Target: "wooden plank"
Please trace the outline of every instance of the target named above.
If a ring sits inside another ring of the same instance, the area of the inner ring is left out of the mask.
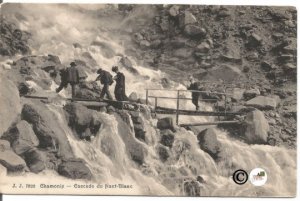
[[[212,125],[227,124],[236,124],[241,122],[239,121],[218,121],[214,122],[206,122],[198,123],[182,124],[178,125],[182,127],[191,126],[201,126]]]

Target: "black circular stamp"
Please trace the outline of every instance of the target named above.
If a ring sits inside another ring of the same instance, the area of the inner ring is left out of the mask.
[[[248,179],[248,175],[246,171],[241,169],[237,170],[233,173],[233,180],[236,184],[241,185],[245,184],[246,183]]]

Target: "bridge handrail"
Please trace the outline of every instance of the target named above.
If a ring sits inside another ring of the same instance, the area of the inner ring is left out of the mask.
[[[215,94],[224,95],[232,95],[234,94],[226,93],[219,92],[209,91],[205,91],[195,90],[191,90],[175,89],[146,89],[146,91],[181,91],[185,92],[184,91],[188,92],[192,92],[205,93]]]

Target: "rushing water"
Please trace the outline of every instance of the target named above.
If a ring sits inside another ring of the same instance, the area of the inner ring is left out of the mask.
[[[116,119],[116,116],[103,113],[93,115],[98,115],[103,123],[97,135],[89,142],[76,139],[67,124],[63,114],[62,104],[51,103],[48,107],[56,116],[59,121],[59,125],[64,131],[67,136],[76,157],[85,159],[95,178],[95,183],[123,183],[132,184],[135,188],[130,191],[122,190],[121,194],[176,195],[183,195],[182,183],[185,178],[195,178],[200,174],[206,182],[202,186],[201,195],[206,196],[291,196],[296,194],[296,151],[283,148],[264,145],[249,145],[229,136],[223,131],[217,129],[217,137],[221,144],[221,160],[217,163],[205,152],[200,149],[195,134],[184,129],[177,130],[174,145],[171,150],[172,155],[177,157],[172,158],[165,164],[160,161],[155,149],[159,142],[159,137],[154,127],[155,123],[154,119],[145,120],[147,136],[151,136],[151,143],[146,144],[135,139],[133,131]],[[86,51],[96,60],[97,64],[106,70],[111,71],[111,67],[118,64],[120,54],[125,55],[123,43],[116,36],[115,32],[111,33],[118,25],[117,21],[108,22],[101,19],[96,19],[94,15],[88,15],[71,7],[53,6],[46,7],[42,6],[22,6],[19,12],[27,17],[19,22],[22,28],[33,32],[34,54],[53,54],[58,55],[64,64],[68,64],[73,58],[86,59],[81,55]],[[135,69],[139,72],[140,76],[134,75],[125,69],[120,69],[126,75],[126,86],[127,93],[136,92],[140,98],[145,98],[145,88],[157,88],[164,89],[158,81],[166,75],[159,71],[155,71],[136,64],[133,58],[129,57],[134,64]],[[255,187],[249,182],[241,186],[235,184],[231,178],[232,173],[239,168],[248,171],[258,167],[265,169],[268,175],[268,182],[262,187]],[[146,149],[148,154],[145,160],[145,164],[138,166],[129,158],[127,149],[134,143]],[[36,175],[28,174],[33,180],[41,176],[40,180],[49,181],[47,175],[70,184],[72,182],[52,172],[47,171]],[[109,58],[105,57],[105,52],[98,46],[89,46],[90,41],[103,42],[115,51],[115,56]],[[212,118],[180,116],[180,123],[212,121]],[[161,99],[158,104],[162,106],[176,108],[176,101]],[[97,67],[86,69],[88,76],[87,80],[94,80],[96,76],[95,71]],[[154,95],[176,97],[176,92],[156,91]],[[193,105],[188,101],[182,101],[179,108],[194,109]],[[53,95],[56,86],[53,81],[51,89],[45,92]],[[38,91],[43,90],[33,82],[28,83]],[[59,95],[66,97],[71,96],[64,89]],[[73,42],[81,42],[82,48],[72,46]],[[182,84],[176,84],[175,89],[186,89]],[[202,104],[202,109],[211,110],[209,105]],[[104,191],[104,193],[118,194],[120,191]],[[91,8],[85,8],[87,13]],[[84,191],[92,193],[99,193],[92,191]],[[134,16],[130,15],[131,21]],[[188,148],[184,146],[188,144]]]

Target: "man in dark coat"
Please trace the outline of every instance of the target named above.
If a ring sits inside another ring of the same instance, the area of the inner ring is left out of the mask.
[[[66,69],[65,68],[60,70],[61,82],[60,86],[56,89],[56,92],[59,93],[62,89],[67,87],[69,82],[72,88],[72,99],[75,98],[76,93],[75,95],[76,86],[79,82],[79,73],[77,68],[76,67],[76,63],[71,61],[70,66],[72,66]]]
[[[115,75],[114,79],[116,82],[115,88],[114,92],[116,100],[121,101],[128,101],[128,97],[126,96],[125,89],[125,77],[123,73],[119,72],[118,68],[117,66],[113,66],[112,69],[112,71],[116,73],[116,77]]]
[[[76,86],[79,82],[79,72],[77,68],[76,69],[76,64],[75,62],[71,62],[70,64],[71,68],[70,66],[67,71],[68,83],[70,83],[70,84],[72,88],[72,99],[74,99],[76,94],[75,95]]]
[[[57,93],[59,93],[62,89],[67,87],[68,85],[68,80],[67,76],[68,77],[67,73],[67,69],[65,68],[61,69],[60,68],[60,73],[61,81],[60,85],[56,90]]]
[[[192,94],[192,103],[196,106],[196,110],[199,110],[199,98],[200,94],[199,92],[195,92],[193,91]],[[192,76],[188,79],[190,80],[190,87],[189,85],[188,90],[194,90],[199,90],[199,82],[196,82],[194,78]]]
[[[100,69],[97,70],[97,74],[99,74],[99,75],[96,79],[96,81],[100,80],[101,84],[103,84],[103,87],[100,94],[100,99],[103,99],[105,95],[106,95],[109,100],[112,100],[113,99],[111,95],[109,90],[109,86],[113,83],[112,75],[108,72],[100,68]]]

